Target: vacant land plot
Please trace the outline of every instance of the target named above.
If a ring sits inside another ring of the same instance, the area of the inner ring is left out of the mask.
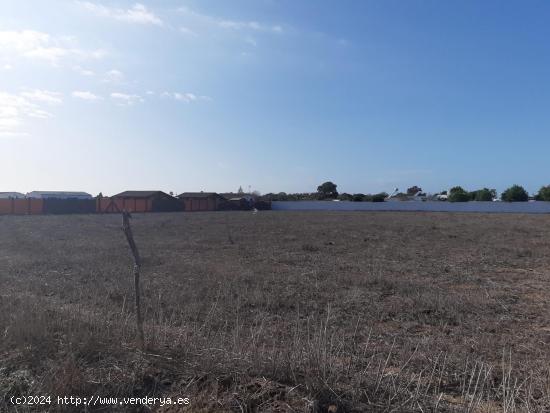
[[[550,410],[550,217],[544,216],[424,213],[233,212],[218,213],[134,215],[132,222],[134,234],[143,259],[142,277],[146,351],[136,349],[131,256],[120,227],[120,215],[0,217],[0,396],[0,410],[14,410],[8,400],[13,395],[109,396],[113,397],[170,396],[191,398],[189,407],[117,407],[123,411],[262,412],[377,412],[388,411],[541,412]],[[84,411],[83,407],[50,405],[34,411]],[[115,411],[115,407],[97,406],[86,410]],[[17,411],[33,410],[19,405]]]

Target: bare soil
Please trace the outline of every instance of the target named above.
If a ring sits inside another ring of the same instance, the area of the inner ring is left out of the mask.
[[[550,412],[550,217],[544,215],[363,212],[243,212],[134,214],[131,225],[143,260],[142,279],[146,350],[136,348],[131,254],[122,233],[120,215],[0,216],[0,397],[0,411],[315,412]],[[12,406],[9,397],[24,395],[135,397],[190,397],[190,406],[59,406]]]

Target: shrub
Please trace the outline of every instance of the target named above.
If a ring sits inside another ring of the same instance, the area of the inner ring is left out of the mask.
[[[471,193],[471,199],[477,201],[491,201],[496,198],[496,191],[493,189],[484,188],[479,190],[478,190]]]
[[[524,202],[528,201],[529,196],[526,190],[521,186],[517,185],[513,185],[513,186],[507,189],[502,193],[501,198],[503,201],[510,202]]]
[[[471,195],[465,190],[461,187],[460,186],[456,186],[452,188],[451,188],[448,195],[448,201],[453,202],[467,202],[471,200]]]
[[[372,202],[384,202],[385,200],[388,196],[388,194],[384,192],[383,192],[381,193],[380,193],[372,195]]]
[[[376,194],[368,194],[363,196],[363,201],[368,202],[384,202],[388,196],[388,194],[384,192]]]
[[[414,186],[408,188],[407,191],[407,195],[415,195],[420,192],[422,192],[422,188],[418,186],[414,185]]]
[[[351,201],[353,197],[352,196],[351,194],[345,193],[340,193],[337,198],[342,201]]]
[[[535,197],[536,200],[541,201],[550,201],[550,185],[545,186],[541,187],[538,193]]]
[[[358,194],[353,194],[352,201],[356,202],[360,202],[364,201],[365,195],[360,193],[356,193]]]

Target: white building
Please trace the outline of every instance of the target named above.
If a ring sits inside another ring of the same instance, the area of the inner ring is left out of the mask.
[[[15,192],[0,192],[0,199],[14,199],[25,198],[25,196],[23,193]]]
[[[46,199],[50,198],[61,199],[93,199],[92,195],[85,192],[79,192],[57,191],[34,191],[27,193],[27,198],[31,198]]]

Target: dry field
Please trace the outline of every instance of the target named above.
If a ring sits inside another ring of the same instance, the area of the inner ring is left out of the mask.
[[[142,277],[146,351],[136,349],[131,258],[117,215],[0,217],[0,397],[0,411],[315,412],[550,412],[550,217],[538,215],[416,213],[246,212],[212,213],[134,215],[131,225],[143,259]],[[36,409],[10,406],[9,396],[26,395],[188,396],[192,403],[186,408],[157,407],[96,408],[46,406]]]

